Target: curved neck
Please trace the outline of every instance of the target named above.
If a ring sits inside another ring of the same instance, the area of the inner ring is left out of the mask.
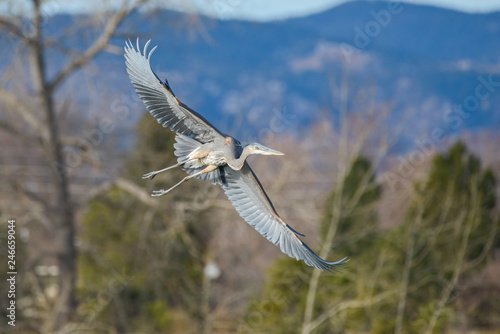
[[[245,146],[239,158],[234,158],[230,160],[229,159],[227,163],[232,169],[236,170],[240,170],[243,167],[244,163],[245,162],[247,157],[251,154],[251,150],[249,146]]]

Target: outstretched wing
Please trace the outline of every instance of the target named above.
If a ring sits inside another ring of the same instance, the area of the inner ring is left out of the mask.
[[[321,270],[333,271],[343,269],[342,265],[349,261],[345,258],[336,262],[327,262],[314,253],[298,236],[304,236],[294,230],[280,218],[259,181],[247,163],[245,163],[243,167],[239,172],[230,168],[225,168],[226,184],[221,185],[224,191],[236,210],[245,221],[275,245],[279,245],[282,252],[298,260],[302,260],[308,265]]]
[[[142,54],[139,46],[139,39],[137,39],[137,45],[135,49],[130,41],[126,42],[125,51],[125,55],[127,70],[131,81],[138,95],[144,103],[147,109],[156,119],[161,124],[165,127],[169,127],[176,132],[196,139],[203,143],[211,141],[218,136],[223,137],[223,135],[205,119],[200,115],[179,101],[174,95],[167,81],[162,82],[154,72],[150,65],[150,58],[156,47],[153,48],[147,53],[150,40],[145,44]]]

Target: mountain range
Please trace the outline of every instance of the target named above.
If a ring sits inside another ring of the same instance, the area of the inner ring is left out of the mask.
[[[347,3],[316,15],[271,22],[223,21],[166,11],[133,14],[119,28],[128,34],[113,38],[112,44],[121,48],[126,38],[134,40],[139,36],[141,45],[151,38],[151,46],[159,45],[151,59],[151,66],[161,78],[167,78],[178,98],[224,130],[231,130],[250,140],[256,129],[267,129],[274,132],[287,131],[297,134],[326,115],[334,118],[338,116],[342,100],[348,110],[361,113],[374,105],[381,110],[388,107],[393,109],[389,123],[405,128],[399,140],[404,146],[438,126],[450,132],[492,130],[500,128],[500,12],[485,14],[470,14],[435,7],[404,4],[397,2],[356,1]],[[120,94],[131,94],[131,86],[127,78],[121,52],[101,53],[94,61],[101,70],[92,77],[97,91],[111,91],[101,99],[112,99]],[[47,35],[55,37],[66,32],[75,21],[84,21],[85,17],[58,15],[47,20]],[[99,108],[94,99],[74,89],[83,79],[76,74],[62,95],[72,93],[78,102],[91,108]],[[84,32],[80,28],[71,39],[64,42],[68,48],[82,48],[98,33],[90,28]],[[64,57],[54,50],[49,55],[49,70],[53,71],[64,64]]]

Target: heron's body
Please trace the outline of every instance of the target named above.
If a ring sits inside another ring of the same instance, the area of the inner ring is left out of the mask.
[[[194,150],[188,155],[188,159],[193,159],[193,164],[196,163],[200,166],[216,166],[218,167],[226,165],[230,165],[233,169],[237,170],[241,169],[246,158],[246,156],[240,158],[242,150],[241,151],[241,146],[234,138],[227,136],[224,141],[216,140],[204,144]]]
[[[155,190],[151,196],[162,196],[191,178],[199,178],[221,186],[236,210],[245,221],[270,241],[279,246],[282,252],[298,260],[303,260],[307,265],[330,271],[339,269],[348,260],[344,259],[334,262],[327,262],[315,254],[298,236],[304,236],[293,229],[281,219],[259,181],[246,161],[247,157],[252,154],[269,155],[284,155],[282,153],[256,143],[252,143],[242,147],[239,141],[230,136],[224,135],[200,115],[179,101],[174,95],[167,80],[163,81],[151,70],[149,60],[155,47],[147,54],[148,41],[141,53],[138,40],[136,49],[128,42],[125,48],[127,71],[137,93],[150,113],[165,127],[169,127],[177,133],[174,154],[178,157],[175,165],[145,174],[142,178],[153,178],[159,173],[178,167],[190,174],[168,190]]]
[[[213,143],[207,143],[199,148],[192,151],[188,156],[190,160],[185,164],[193,167],[212,166],[218,167],[226,165],[228,160],[228,156],[222,151],[215,151],[212,149]]]

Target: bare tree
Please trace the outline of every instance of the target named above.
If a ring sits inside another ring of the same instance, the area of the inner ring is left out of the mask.
[[[118,26],[142,1],[136,2],[132,5],[126,0],[119,9],[111,13],[97,38],[82,52],[75,57],[67,57],[67,61],[57,73],[49,78],[47,68],[47,50],[54,46],[54,41],[44,34],[43,0],[32,0],[32,12],[30,22],[26,23],[26,19],[17,17],[0,17],[0,26],[16,44],[20,48],[25,48],[29,56],[29,71],[32,75],[32,81],[21,83],[27,87],[22,91],[9,89],[7,81],[0,89],[0,102],[8,113],[1,125],[2,130],[32,145],[41,159],[45,160],[52,170],[48,175],[48,196],[41,196],[20,179],[11,180],[14,187],[19,190],[19,196],[25,198],[41,207],[41,216],[46,229],[50,232],[53,252],[51,255],[56,259],[59,270],[57,285],[58,289],[56,300],[52,306],[51,315],[44,324],[44,330],[51,332],[59,329],[70,320],[75,311],[77,304],[75,293],[75,287],[77,275],[75,263],[77,251],[75,244],[75,214],[74,199],[70,189],[72,180],[69,175],[67,156],[65,152],[65,140],[62,136],[64,126],[61,118],[64,111],[56,109],[55,94],[64,84],[67,78],[84,66],[108,46],[108,42],[116,31]],[[30,90],[36,93],[32,96],[23,94]],[[27,23],[32,29],[26,29]]]
[[[372,137],[392,108],[388,107],[377,108],[374,104],[369,105],[367,113],[360,120],[356,116],[355,111],[348,109],[349,86],[347,77],[345,72],[339,84],[332,83],[332,95],[338,98],[338,106],[341,116],[341,123],[338,131],[332,131],[332,137],[329,142],[335,144],[334,151],[336,164],[334,168],[334,193],[328,225],[319,255],[325,258],[332,249],[341,219],[347,215],[354,214],[358,207],[362,194],[376,186],[372,180],[373,172],[366,173],[362,178],[360,185],[355,194],[349,198],[344,198],[344,184],[346,177],[359,155],[366,149],[370,142],[375,139],[378,144],[373,152],[374,170],[388,151],[387,139],[383,136],[378,138]],[[322,272],[314,270],[309,281],[301,334],[309,334],[324,322],[331,318],[343,309],[366,307],[374,304],[394,293],[394,291],[388,291],[376,296],[368,295],[365,300],[357,300],[344,302],[340,305],[333,305],[323,313],[314,317],[313,311],[316,304],[319,280]]]

